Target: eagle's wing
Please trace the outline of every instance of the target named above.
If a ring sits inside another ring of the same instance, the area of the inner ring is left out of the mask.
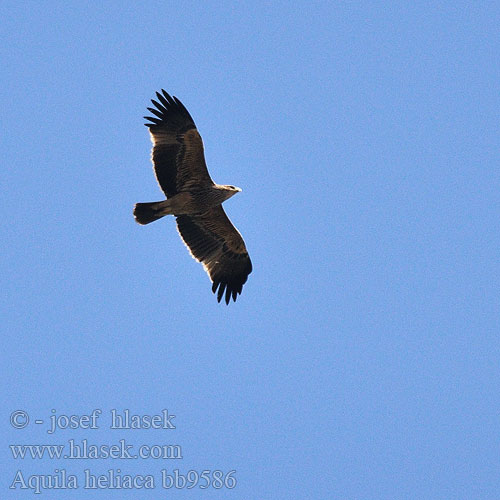
[[[231,298],[235,301],[243,286],[252,270],[252,265],[243,240],[239,232],[233,225],[223,210],[222,205],[208,210],[204,214],[190,215],[181,215],[177,217],[178,230],[184,242],[189,249],[193,257],[202,263],[213,283],[212,290],[215,294],[218,288],[217,297],[219,303],[225,292],[225,301],[227,305]]]
[[[151,100],[156,108],[147,108],[156,117],[143,117],[152,122],[144,124],[149,128],[153,144],[152,157],[156,179],[168,198],[192,186],[213,184],[206,166],[202,139],[190,114],[181,102],[176,97],[172,97],[162,89],[162,93],[156,92],[159,101]]]

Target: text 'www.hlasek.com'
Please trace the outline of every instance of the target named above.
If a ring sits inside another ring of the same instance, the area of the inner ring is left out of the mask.
[[[136,436],[145,436],[151,429],[164,438],[176,429],[175,416],[165,409],[156,414],[135,414],[128,409],[120,410],[112,409],[104,415],[102,409],[95,409],[88,414],[74,415],[58,414],[53,408],[47,419],[35,418],[23,410],[16,410],[10,414],[10,425],[15,429],[29,431],[39,426],[48,437],[47,441],[63,437],[60,441],[32,444],[19,441],[9,445],[12,459],[16,462],[9,488],[13,490],[27,490],[37,494],[52,490],[69,490],[82,489],[86,490],[175,489],[233,489],[237,483],[235,470],[221,470],[217,468],[183,469],[176,467],[159,466],[152,472],[148,465],[146,472],[128,466],[132,461],[151,460],[156,464],[166,461],[178,461],[184,459],[182,445],[166,442],[136,444],[131,439]],[[112,442],[96,442],[91,433],[98,436],[99,429],[108,429],[118,437]],[[90,436],[69,436],[73,433],[89,432]],[[118,466],[113,462],[109,465],[111,461],[124,461]],[[38,471],[34,470],[37,465],[44,466]],[[51,467],[49,472],[45,469],[48,463]],[[90,465],[94,459],[96,467]],[[85,460],[85,467],[80,466]]]

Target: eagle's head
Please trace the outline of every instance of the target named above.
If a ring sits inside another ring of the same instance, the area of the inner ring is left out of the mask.
[[[226,197],[225,199],[228,199],[234,195],[238,192],[241,192],[241,189],[232,185],[223,185],[219,187],[221,187],[225,193]]]

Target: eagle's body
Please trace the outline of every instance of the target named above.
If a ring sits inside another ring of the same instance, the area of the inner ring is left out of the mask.
[[[225,302],[229,303],[231,296],[235,301],[253,268],[242,237],[227,217],[222,207],[223,202],[241,190],[233,186],[215,184],[210,177],[205,162],[202,140],[189,113],[179,100],[163,91],[156,94],[160,102],[152,100],[157,109],[147,108],[157,117],[145,117],[152,122],[145,125],[149,127],[153,143],[152,158],[157,181],[168,198],[164,201],[148,203],[136,203],[133,213],[138,223],[147,224],[166,215],[176,215],[178,231],[193,257],[202,263],[213,283],[212,289],[220,302],[225,291]]]

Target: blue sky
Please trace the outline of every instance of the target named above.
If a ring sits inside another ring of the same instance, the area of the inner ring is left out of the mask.
[[[65,469],[81,482],[85,468],[98,475],[112,469],[131,475],[154,475],[155,490],[43,491],[41,498],[88,499],[230,498],[235,499],[493,499],[500,492],[499,189],[499,7],[493,2],[120,2],[5,2],[1,3],[0,85],[2,218],[2,423],[2,498],[31,498],[31,491],[9,488],[18,469],[26,478]],[[141,116],[160,87],[179,97],[190,111],[202,135],[209,169],[215,182],[238,185],[244,190],[225,204],[226,211],[244,237],[255,267],[236,304],[217,304],[207,276],[182,245],[172,217],[142,228],[132,220],[133,203],[162,199],[150,165],[150,140]],[[9,444],[67,444],[70,438],[96,444],[181,445],[183,460],[99,460],[13,459]],[[208,470],[237,471],[235,489],[161,489],[160,470]],[[140,415],[175,414],[176,429],[109,430],[111,408]],[[46,432],[51,415],[88,415],[101,408],[99,429],[61,429],[50,435]],[[9,426],[11,413],[23,409],[32,419],[25,429]]]

